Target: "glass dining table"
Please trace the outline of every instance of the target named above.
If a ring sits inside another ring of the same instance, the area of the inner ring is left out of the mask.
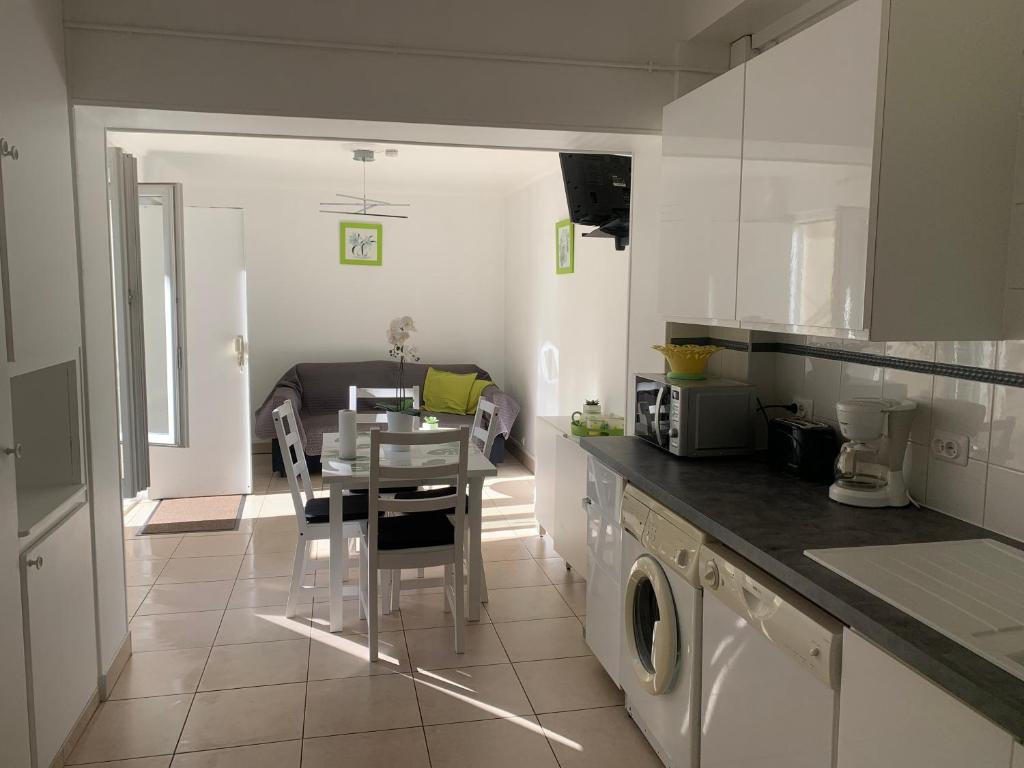
[[[360,431],[357,436],[355,459],[342,459],[339,454],[338,433],[325,433],[321,457],[323,485],[330,491],[329,518],[330,548],[330,632],[343,630],[344,579],[348,568],[347,546],[343,531],[343,496],[345,491],[369,487],[370,449],[369,431]],[[468,520],[469,542],[468,553],[469,567],[467,607],[467,621],[479,621],[481,603],[487,601],[482,575],[482,497],[485,478],[497,476],[497,469],[477,447],[471,444],[468,459]],[[408,451],[382,454],[382,462],[391,466],[414,467],[428,467],[439,462],[438,451],[457,451],[454,443],[450,448],[435,445],[410,447]],[[364,429],[369,425],[361,423],[359,428]]]

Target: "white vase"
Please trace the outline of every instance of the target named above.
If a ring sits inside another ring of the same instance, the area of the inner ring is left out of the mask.
[[[410,432],[414,431],[415,425],[415,418],[413,414],[391,411],[387,411],[387,423],[389,432]],[[403,452],[409,450],[409,446],[404,445],[400,446],[396,445],[391,445],[386,449],[392,452]]]

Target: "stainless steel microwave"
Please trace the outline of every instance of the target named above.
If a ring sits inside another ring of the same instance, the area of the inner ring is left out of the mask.
[[[750,384],[724,379],[710,379],[695,381],[671,381],[663,374],[635,374],[634,434],[677,456],[690,457],[736,455],[753,452],[754,387]]]

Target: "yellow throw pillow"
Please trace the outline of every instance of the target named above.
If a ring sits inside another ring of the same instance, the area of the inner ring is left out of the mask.
[[[495,384],[492,381],[484,379],[478,379],[473,382],[465,412],[467,414],[475,414],[477,410],[479,400],[484,389]]]
[[[425,410],[434,412],[458,414],[462,415],[466,413],[466,406],[469,400],[471,389],[476,378],[476,373],[458,374],[440,370],[429,367],[425,379],[423,397]]]

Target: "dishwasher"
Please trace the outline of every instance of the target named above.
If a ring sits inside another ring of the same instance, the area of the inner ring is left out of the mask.
[[[718,544],[705,544],[699,557],[699,571],[704,589],[701,694],[701,768],[734,768],[751,764],[763,768],[827,768],[836,766],[842,626],[838,621],[732,551]]]

